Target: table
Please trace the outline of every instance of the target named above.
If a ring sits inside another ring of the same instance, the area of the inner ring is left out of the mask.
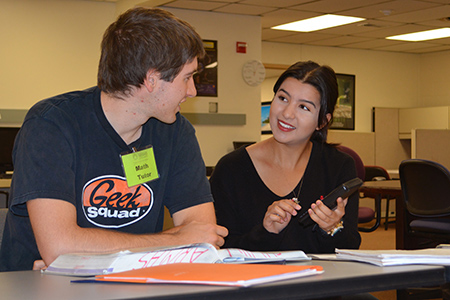
[[[382,267],[356,262],[314,260],[295,264],[320,265],[326,271],[322,274],[245,288],[210,286],[151,284],[153,285],[109,283],[71,283],[72,277],[42,274],[38,271],[29,271],[7,272],[0,273],[1,300],[20,299],[50,300],[63,299],[69,300],[78,299],[209,299],[310,299],[362,293],[385,290],[402,289],[409,287],[432,286],[443,285],[446,280],[444,266],[411,265],[407,266]]]
[[[396,249],[404,249],[405,241],[405,237],[407,232],[406,219],[406,211],[404,206],[400,180],[385,180],[381,181],[366,181],[359,190],[367,196],[376,198],[375,199],[378,206],[382,198],[396,199]],[[382,211],[378,211],[377,214],[381,212]]]

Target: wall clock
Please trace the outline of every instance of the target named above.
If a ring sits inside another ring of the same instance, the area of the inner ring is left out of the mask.
[[[244,63],[242,70],[242,75],[244,80],[248,85],[253,86],[258,86],[264,81],[266,72],[263,63],[257,60],[251,60]]]

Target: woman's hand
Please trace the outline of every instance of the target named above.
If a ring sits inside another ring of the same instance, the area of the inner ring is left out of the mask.
[[[291,219],[291,217],[297,215],[297,211],[301,209],[301,206],[297,204],[291,199],[285,199],[273,202],[268,208],[263,221],[263,225],[266,230],[272,233],[278,234],[280,232],[285,228]]]
[[[345,214],[345,207],[348,201],[347,197],[344,201],[340,196],[337,200],[337,205],[335,210],[329,209],[321,200],[317,200],[316,202],[312,204],[310,209],[308,211],[309,215],[311,216],[312,220],[316,222],[320,228],[326,232],[328,232],[334,228],[340,222],[342,218]]]

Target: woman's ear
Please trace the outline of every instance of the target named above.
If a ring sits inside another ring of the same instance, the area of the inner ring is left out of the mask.
[[[327,113],[326,116],[327,121],[326,121],[318,127],[317,126],[316,130],[320,130],[328,124],[329,124],[329,123],[331,120],[331,114],[329,113]]]

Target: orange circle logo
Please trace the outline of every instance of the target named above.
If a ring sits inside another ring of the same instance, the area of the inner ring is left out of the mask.
[[[148,214],[153,204],[153,192],[149,186],[145,184],[129,187],[124,177],[110,175],[106,176],[101,176],[90,181],[86,184],[83,190],[83,210],[87,220],[98,227],[107,228],[120,228],[137,222]]]

